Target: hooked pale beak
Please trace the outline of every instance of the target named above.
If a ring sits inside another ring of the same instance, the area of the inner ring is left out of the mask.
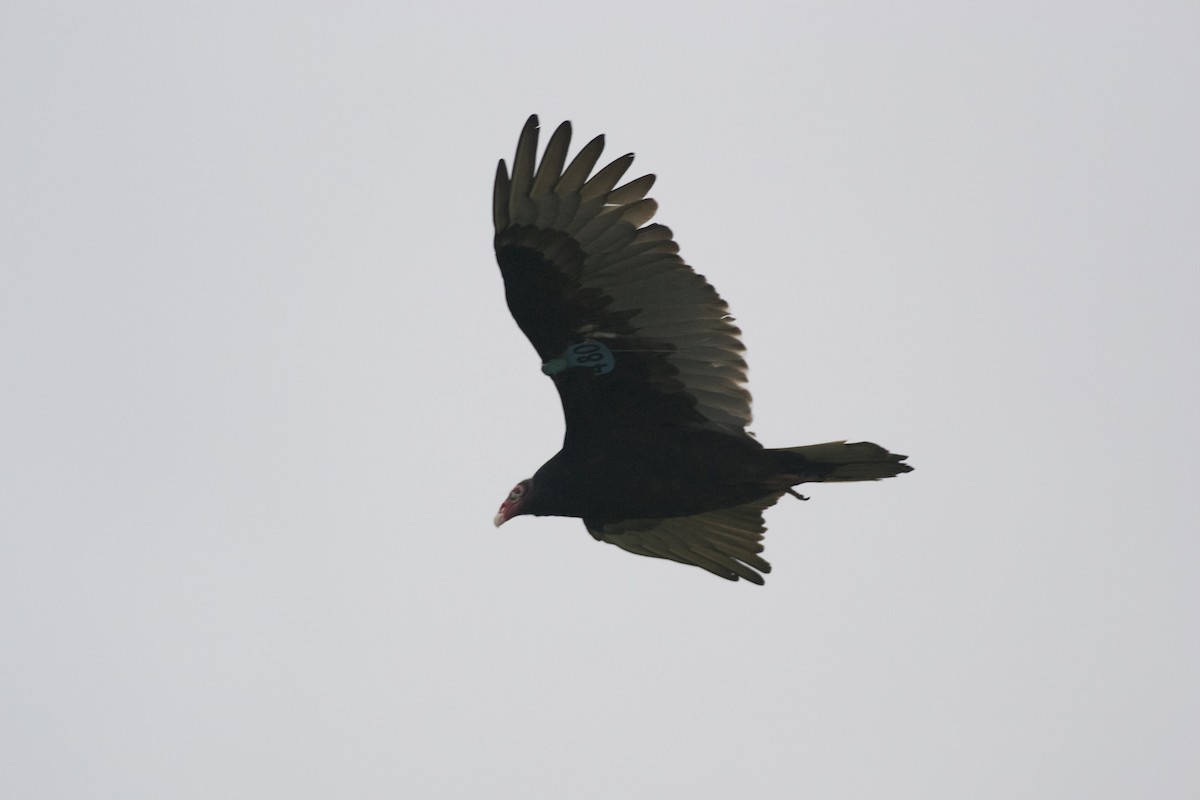
[[[493,519],[494,526],[499,527],[513,517],[524,513],[521,509],[532,484],[532,479],[526,479],[513,488],[502,503]]]

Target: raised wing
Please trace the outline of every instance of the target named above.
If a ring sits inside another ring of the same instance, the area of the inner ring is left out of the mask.
[[[742,344],[726,305],[714,289],[682,261],[668,227],[648,223],[658,206],[645,196],[655,179],[650,174],[616,187],[634,159],[629,153],[591,175],[603,149],[603,135],[590,141],[564,169],[572,130],[566,121],[554,132],[535,170],[538,135],[537,116],[530,116],[520,137],[510,177],[502,160],[497,167],[494,195],[495,246],[511,313],[542,359],[544,372],[552,377],[560,393],[567,425],[567,439],[589,432],[598,436],[613,426],[681,424],[741,431],[752,419]]]
[[[770,573],[771,565],[759,555],[763,550],[762,540],[765,532],[763,512],[777,501],[785,492],[778,492],[744,505],[690,516],[658,519],[625,520],[611,523],[584,522],[593,538],[614,544],[634,554],[668,559],[699,567],[726,579],[735,581],[742,578],[759,585],[764,583],[763,573]]]

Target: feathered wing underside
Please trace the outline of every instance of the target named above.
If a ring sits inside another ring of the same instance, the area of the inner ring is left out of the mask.
[[[742,578],[760,585],[765,582],[761,573],[770,573],[771,565],[759,555],[763,550],[762,540],[765,532],[763,512],[777,502],[784,492],[777,492],[741,506],[683,517],[627,520],[609,523],[584,522],[593,538],[614,544],[634,554],[668,559],[699,567],[726,579],[735,581]]]
[[[658,206],[645,196],[655,179],[650,174],[617,186],[633,160],[629,153],[592,174],[603,148],[603,136],[594,138],[567,164],[571,127],[566,121],[553,133],[537,165],[538,122],[533,115],[522,130],[510,177],[502,160],[497,169],[494,194],[495,245],[511,313],[537,351],[561,395],[569,433],[586,422],[684,423],[726,429],[743,429],[751,420],[743,347],[726,305],[713,288],[681,259],[669,228],[648,223]]]

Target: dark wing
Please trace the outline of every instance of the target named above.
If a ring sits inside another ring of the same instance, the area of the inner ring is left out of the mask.
[[[554,379],[563,403],[568,439],[585,431],[600,433],[615,426],[673,424],[742,430],[751,420],[743,347],[726,305],[711,286],[683,262],[668,227],[647,223],[658,208],[653,200],[644,198],[655,178],[650,174],[614,188],[634,159],[629,153],[591,175],[603,148],[603,135],[595,138],[564,168],[572,130],[566,121],[553,134],[535,171],[538,119],[532,115],[521,133],[510,177],[502,160],[496,174],[494,196],[495,246],[511,313],[542,359],[544,371]]]
[[[699,567],[726,579],[736,581],[739,577],[760,585],[765,581],[760,573],[770,573],[770,564],[758,555],[763,549],[762,541],[765,530],[763,512],[777,501],[784,492],[778,492],[744,505],[690,516],[658,519],[625,520],[611,523],[584,522],[595,539],[614,544],[634,554],[668,559]]]

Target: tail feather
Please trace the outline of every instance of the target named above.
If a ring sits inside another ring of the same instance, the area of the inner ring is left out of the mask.
[[[913,467],[903,462],[908,456],[891,453],[878,445],[868,442],[847,443],[843,440],[827,443],[779,449],[779,452],[800,456],[803,460],[797,465],[797,472],[803,474],[806,481],[836,482],[877,480],[912,471]]]

